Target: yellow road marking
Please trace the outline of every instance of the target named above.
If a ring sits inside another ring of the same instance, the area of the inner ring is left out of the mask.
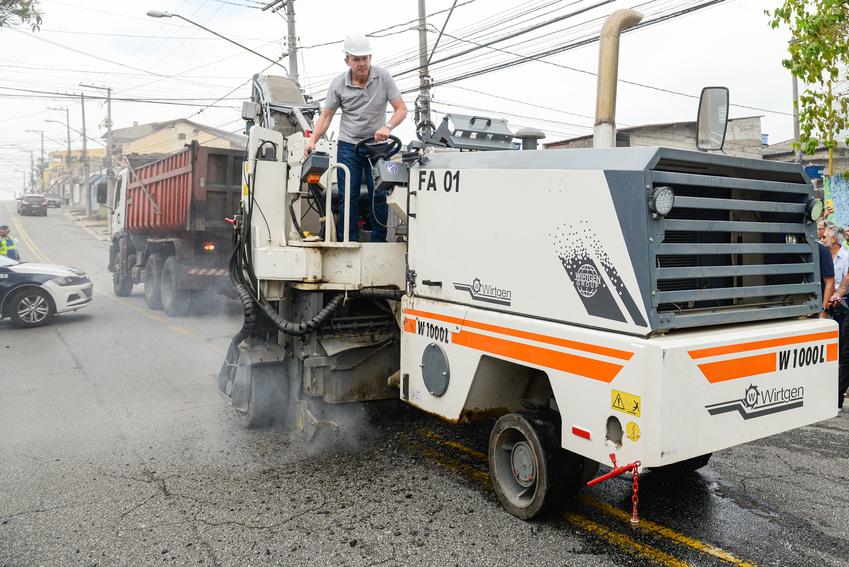
[[[435,433],[420,428],[419,433],[436,440],[441,443],[446,444],[486,462],[488,462],[488,456],[485,454],[465,446],[459,443],[449,440]]]
[[[207,345],[207,347],[221,354],[226,355],[228,350],[227,348],[216,345]]]
[[[731,563],[739,567],[757,567],[756,565],[739,559],[723,550],[684,535],[668,528],[659,525],[643,518],[640,518],[638,529],[656,534],[706,554]],[[625,522],[630,522],[631,514],[594,499],[579,494],[575,499],[582,503],[596,508],[607,514],[615,517]]]
[[[669,566],[690,565],[649,546],[642,544],[576,514],[567,512],[563,515],[569,522],[621,546],[632,553],[650,558],[654,561]],[[744,561],[725,551],[645,519],[641,518],[638,529],[732,564],[738,567],[759,567],[754,563]],[[489,475],[469,465],[447,456],[435,449],[430,449],[418,444],[410,447],[436,463],[456,471],[463,476],[490,487],[491,483]],[[599,501],[580,494],[575,500],[593,507],[612,517],[630,525],[631,514]],[[418,433],[441,444],[447,445],[487,462],[487,456],[480,452],[421,428]]]
[[[650,546],[639,543],[628,537],[575,514],[566,512],[564,516],[567,521],[593,534],[601,537],[621,547],[625,550],[635,555],[645,557],[655,562],[672,567],[690,567],[690,563],[679,560],[665,553]]]
[[[188,330],[173,326],[169,327],[175,331],[182,334],[192,337],[196,338],[200,337],[198,335]]]
[[[52,263],[38,248],[31,240],[19,221],[17,216],[12,218],[14,224],[15,224],[18,235],[25,243],[31,252],[41,263],[52,264]]]

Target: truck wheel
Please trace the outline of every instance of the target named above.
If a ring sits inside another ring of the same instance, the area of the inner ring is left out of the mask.
[[[13,296],[10,305],[10,315],[12,322],[15,326],[26,328],[30,328],[42,326],[48,323],[55,314],[56,310],[53,301],[48,292],[38,288],[29,288],[21,291]]]
[[[164,261],[163,254],[155,253],[149,256],[144,269],[143,277],[145,298],[149,309],[154,310],[162,309],[161,292],[161,278]]]
[[[175,256],[169,256],[165,262],[162,270],[161,281],[161,303],[164,310],[167,315],[173,317],[182,316],[186,314],[189,304],[189,295],[188,291],[179,289],[178,284],[178,270],[177,261]]]
[[[584,458],[561,449],[560,434],[560,417],[556,412],[549,410],[535,410],[526,412],[507,414],[498,419],[490,435],[489,450],[490,477],[499,500],[508,512],[522,519],[531,519],[553,508],[563,506],[565,498],[571,499],[580,488]]]
[[[668,465],[657,467],[651,467],[652,474],[669,478],[682,476],[693,472],[707,465],[713,453],[707,454]]]
[[[113,267],[113,289],[116,296],[121,297],[127,297],[131,295],[133,287],[133,281],[131,273],[122,274],[121,257],[120,253],[115,256]],[[127,259],[128,268],[133,264],[130,263],[132,259],[134,265],[135,255],[130,255]]]

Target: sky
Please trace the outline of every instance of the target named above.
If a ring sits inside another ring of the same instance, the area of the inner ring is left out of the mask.
[[[622,34],[616,118],[618,127],[695,120],[700,90],[707,85],[730,88],[730,118],[762,116],[762,130],[772,144],[792,138],[792,79],[782,65],[790,35],[786,27],[772,30],[764,10],[778,7],[778,1],[722,0],[702,9],[707,0],[525,0],[426,0],[435,124],[446,112],[505,118],[513,131],[529,126],[544,130],[547,142],[591,134],[594,121],[599,32],[606,17],[618,9],[631,8],[644,14],[643,27]],[[44,19],[40,31],[23,26],[0,30],[0,199],[9,199],[21,191],[32,155],[38,160],[43,132],[45,153],[67,149],[66,109],[70,121],[72,150],[82,149],[82,94],[86,94],[85,125],[89,148],[105,147],[105,87],[111,87],[113,128],[183,118],[232,132],[244,132],[240,103],[250,98],[250,79],[255,73],[286,74],[283,68],[179,18],[157,19],[145,16],[149,9],[178,14],[287,67],[286,22],[282,12],[260,9],[272,0],[146,0],[140,3],[97,0],[39,0]],[[418,82],[418,0],[294,0],[300,85],[307,94],[322,102],[331,79],[346,70],[341,40],[354,31],[369,34],[374,53],[372,63],[393,73],[410,111],[407,121],[394,132],[405,143],[414,138],[413,110]],[[339,132],[336,121],[328,132]]]

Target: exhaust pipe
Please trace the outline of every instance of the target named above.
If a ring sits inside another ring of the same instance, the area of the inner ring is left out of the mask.
[[[599,66],[598,77],[596,119],[594,129],[593,148],[615,148],[615,112],[618,74],[619,42],[621,32],[638,24],[644,16],[636,11],[628,9],[620,9],[611,14],[603,25],[600,37]]]

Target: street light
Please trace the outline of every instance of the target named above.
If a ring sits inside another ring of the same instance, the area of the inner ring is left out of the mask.
[[[146,15],[153,18],[166,18],[177,17],[206,31],[262,58],[284,69],[288,76],[288,69],[277,61],[271,59],[222,35],[207,28],[178,14],[172,14],[168,12],[153,10],[148,10]]]

